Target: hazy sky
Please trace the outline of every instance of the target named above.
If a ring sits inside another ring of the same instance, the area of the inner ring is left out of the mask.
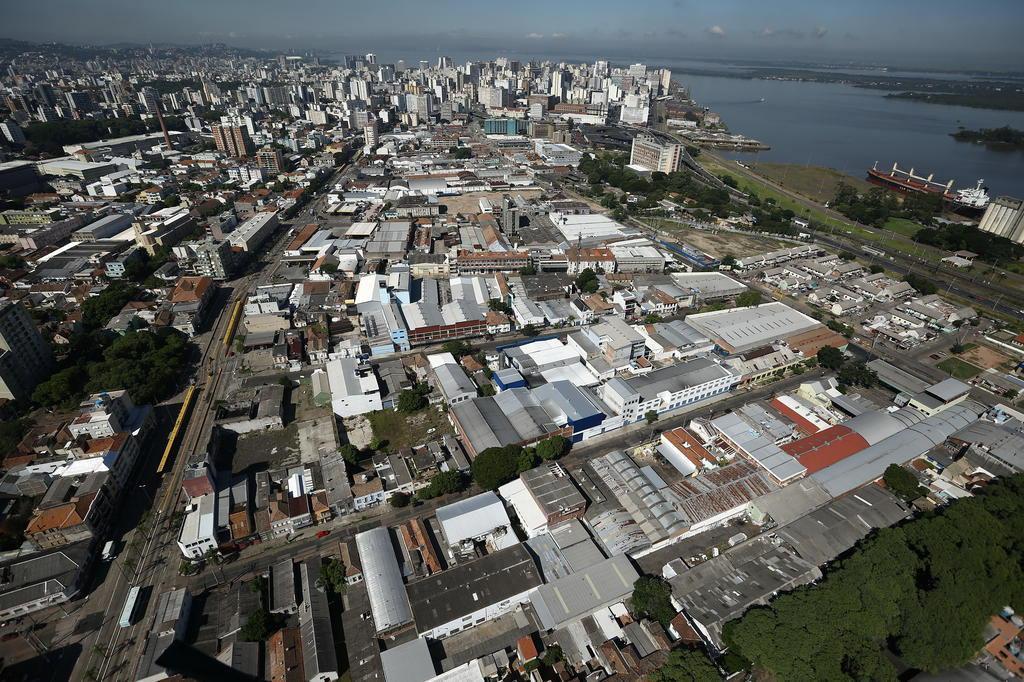
[[[695,57],[759,59],[863,60],[881,63],[1011,69],[1024,69],[1024,0],[639,0],[528,0],[428,2],[421,0],[26,0],[5,3],[0,35],[29,40],[83,43],[156,42],[190,43],[223,42],[239,46],[355,53],[375,51],[385,60],[426,58],[439,54],[486,57],[503,54],[551,57],[661,59]]]

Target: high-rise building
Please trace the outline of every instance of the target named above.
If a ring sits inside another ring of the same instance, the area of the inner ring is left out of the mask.
[[[0,123],[0,132],[9,143],[21,145],[25,143],[26,139],[20,126],[13,120],[7,120]]]
[[[0,306],[0,398],[15,400],[28,398],[39,383],[48,377],[53,365],[53,357],[51,349],[38,332],[31,318],[20,304],[3,302]]]
[[[368,148],[373,148],[377,146],[378,142],[378,123],[376,119],[371,119],[364,125],[363,129],[365,145]]]
[[[268,145],[259,149],[257,153],[257,163],[258,167],[265,169],[270,173],[275,175],[285,171],[285,167],[284,158],[280,149]]]
[[[373,53],[367,53],[365,56],[365,62],[369,65],[373,65],[377,64],[377,56]]]
[[[1007,239],[1018,244],[1024,244],[1024,201],[1006,196],[1001,196],[990,202],[979,224],[978,229]]]
[[[160,99],[159,93],[155,88],[149,87],[144,87],[139,93],[139,101],[144,106],[147,113],[155,115],[159,107]]]
[[[682,145],[666,141],[647,133],[641,133],[634,138],[631,151],[630,164],[641,166],[651,171],[658,171],[666,173],[671,173],[678,170],[682,157]]]
[[[88,112],[94,110],[94,103],[90,93],[83,91],[68,91],[65,96],[68,105],[73,111]]]
[[[478,101],[488,108],[504,108],[508,103],[507,92],[504,88],[498,87],[480,87],[478,91]]]
[[[247,157],[253,154],[254,146],[246,128],[241,126],[213,124],[211,128],[213,139],[217,149],[233,157]]]
[[[56,97],[54,89],[49,83],[42,82],[37,84],[36,84],[33,90],[36,98],[39,102],[41,104],[52,107],[56,105]]]

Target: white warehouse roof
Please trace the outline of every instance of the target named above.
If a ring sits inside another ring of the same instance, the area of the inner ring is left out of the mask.
[[[383,632],[412,621],[413,617],[404,585],[396,554],[387,528],[380,527],[356,535],[355,540],[370,601],[372,615],[377,632]]]
[[[487,492],[438,508],[436,513],[436,517],[441,526],[443,535],[450,546],[466,541],[486,536],[497,528],[508,528],[504,536],[507,540],[503,541],[501,547],[509,546],[518,542],[511,528],[511,523],[504,506],[497,494],[492,491]]]

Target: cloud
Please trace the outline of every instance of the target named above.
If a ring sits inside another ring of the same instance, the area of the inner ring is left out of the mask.
[[[768,38],[804,39],[805,35],[802,31],[791,29],[775,29],[771,27],[766,27],[757,32],[757,35],[761,37]]]
[[[814,37],[819,39],[824,37],[828,33],[828,29],[823,26],[819,25],[815,27],[815,28],[813,33]]]
[[[725,37],[725,30],[719,25],[712,25],[706,29],[706,32],[711,35],[717,37]]]
[[[672,37],[679,38],[686,38],[686,33],[680,29],[676,28],[669,28],[664,31],[665,35]]]
[[[540,39],[544,38],[544,34],[535,32],[530,32],[532,33],[528,33],[525,37],[528,39]]]
[[[568,36],[568,34],[563,32],[556,32],[551,34],[551,37],[556,39],[569,37]]]

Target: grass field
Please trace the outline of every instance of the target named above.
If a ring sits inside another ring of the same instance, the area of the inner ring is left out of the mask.
[[[756,194],[761,200],[770,199],[774,200],[777,206],[791,210],[796,214],[814,221],[834,230],[837,236],[847,235],[870,242],[884,250],[898,252],[919,251],[921,256],[934,261],[938,261],[942,252],[920,249],[920,246],[902,234],[892,234],[878,230],[873,230],[853,225],[847,221],[835,218],[816,208],[810,208],[770,186],[752,179],[748,176],[739,172],[744,170],[737,167],[729,168],[727,164],[707,155],[701,155],[698,160],[708,170],[717,175],[725,173],[732,175],[737,181],[740,190],[749,194]]]
[[[885,223],[884,228],[902,235],[912,238],[923,226],[915,222],[905,218],[891,218]]]
[[[965,380],[969,379],[980,373],[983,369],[954,357],[950,357],[937,364],[938,368],[946,372],[956,379]]]
[[[430,406],[420,411],[410,414],[389,410],[384,410],[372,412],[366,415],[372,427],[374,436],[381,441],[387,441],[386,451],[395,452],[402,448],[417,446],[438,438],[445,433],[454,433],[452,428],[444,413],[439,411],[436,406]]]
[[[793,164],[765,163],[749,164],[757,173],[772,180],[783,187],[821,203],[829,202],[834,198],[838,186],[841,182],[852,186],[859,191],[865,191],[872,186],[862,179],[850,176],[830,168],[815,166],[805,166]]]

